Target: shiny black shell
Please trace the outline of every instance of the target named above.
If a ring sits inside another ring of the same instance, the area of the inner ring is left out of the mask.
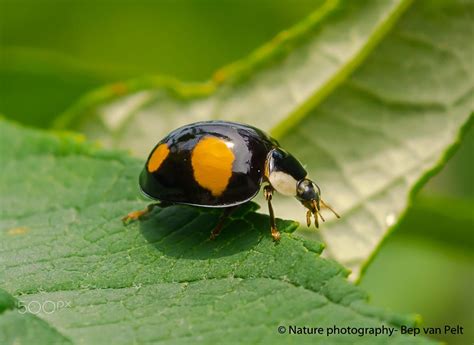
[[[168,202],[195,205],[205,207],[227,207],[241,204],[250,200],[258,193],[264,178],[266,160],[270,151],[279,146],[278,142],[262,131],[249,125],[224,121],[208,121],[194,123],[181,127],[173,131],[160,141],[151,152],[139,179],[140,186],[144,194],[151,198]],[[207,136],[212,136],[223,139],[228,142],[233,143],[232,151],[235,158],[232,164],[232,173],[226,188],[220,196],[213,196],[210,191],[200,186],[195,179],[191,162],[192,151],[200,140]],[[169,153],[157,171],[150,173],[147,168],[148,163],[154,150],[164,142],[169,148]]]

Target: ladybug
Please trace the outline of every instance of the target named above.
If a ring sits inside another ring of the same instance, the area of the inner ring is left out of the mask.
[[[281,147],[277,141],[261,130],[245,124],[223,121],[204,121],[186,125],[171,132],[157,144],[151,152],[139,177],[140,188],[146,196],[161,202],[149,205],[145,210],[132,212],[123,218],[124,222],[138,219],[148,213],[156,206],[165,206],[175,204],[184,204],[201,207],[223,208],[224,212],[210,236],[212,240],[219,234],[226,219],[235,208],[253,199],[264,183],[263,192],[269,208],[271,235],[276,242],[281,238],[276,226],[272,202],[274,190],[284,195],[296,197],[307,210],[306,216],[307,226],[311,226],[311,218],[313,214],[315,227],[319,227],[318,215],[324,221],[320,213],[321,207],[329,209],[338,217],[337,213],[321,199],[321,191],[317,184],[307,178],[307,172],[296,158]]]

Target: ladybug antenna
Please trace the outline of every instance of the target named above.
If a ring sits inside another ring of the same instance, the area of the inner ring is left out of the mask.
[[[318,212],[318,214],[322,221],[325,222],[325,218],[322,216],[321,212]]]
[[[337,218],[341,218],[339,214],[329,205],[325,203],[321,198],[320,201],[320,202],[323,207],[328,209],[333,212],[333,213]]]

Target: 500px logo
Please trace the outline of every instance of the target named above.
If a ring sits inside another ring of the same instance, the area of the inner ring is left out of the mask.
[[[18,301],[17,306],[19,313],[23,314],[27,313],[36,314],[40,314],[42,313],[47,314],[51,314],[61,309],[71,307],[72,305],[70,301],[53,301],[49,300],[43,301],[33,301],[35,300],[27,302],[23,301]]]

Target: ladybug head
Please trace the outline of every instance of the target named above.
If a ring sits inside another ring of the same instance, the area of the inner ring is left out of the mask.
[[[330,210],[339,218],[340,216],[328,205],[321,199],[321,191],[318,185],[309,179],[305,178],[298,182],[297,189],[297,193],[296,197],[308,210],[306,216],[308,228],[311,224],[311,215],[315,216],[314,217],[314,222],[316,227],[319,227],[318,215],[322,221],[326,221],[323,217],[320,212],[322,206]]]
[[[319,186],[309,179],[305,178],[298,182],[297,187],[297,191],[296,198],[304,204],[309,203],[313,204],[314,200],[316,210],[320,210],[320,196],[321,192]]]
[[[320,213],[321,207],[327,208],[333,212],[338,218],[339,216],[334,210],[321,199],[321,191],[318,185],[306,177],[307,173],[299,161],[289,153],[279,147],[270,152],[267,164],[267,174],[268,180],[273,188],[280,193],[284,195],[293,196],[303,204],[308,210],[306,216],[308,227],[311,223],[311,216],[314,216],[315,227],[319,227],[318,215],[324,222],[324,219]]]

